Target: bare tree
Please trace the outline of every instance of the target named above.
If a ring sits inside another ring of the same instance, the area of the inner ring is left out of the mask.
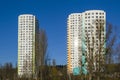
[[[56,66],[56,61],[57,60],[53,59],[52,64],[54,66]]]
[[[88,70],[89,78],[89,80],[91,80],[91,77],[95,75],[94,74],[95,72],[98,78],[98,80],[100,79],[101,73],[101,72],[105,71],[105,65],[107,60],[107,63],[111,63],[112,61],[113,47],[115,43],[116,37],[112,32],[112,29],[113,25],[109,24],[108,23],[106,27],[105,25],[105,21],[100,19],[98,19],[94,21],[93,24],[90,24],[90,31],[85,31],[85,32],[82,39],[82,45],[84,49],[82,51],[82,56],[86,56],[85,60],[87,61],[81,62],[83,67],[87,69],[85,70]],[[96,27],[94,31],[92,27]],[[108,28],[107,29],[107,30],[104,29]]]
[[[117,53],[116,56],[117,58],[116,59],[117,63],[120,63],[120,43],[119,43],[116,48],[115,54],[116,53]]]
[[[40,56],[41,60],[40,61],[41,63],[39,64],[44,65],[45,63],[45,58],[47,50],[48,43],[47,42],[47,36],[45,30],[41,29],[39,31],[39,40],[40,52]]]
[[[109,23],[108,23],[106,27],[107,27],[107,28],[106,32],[107,30],[106,35],[106,56],[105,54],[106,58],[106,63],[111,64],[112,60],[113,47],[115,43],[116,37],[114,33],[113,35],[113,25]]]
[[[86,58],[84,62],[82,60],[82,64],[84,71],[85,69],[88,70],[89,78],[89,80],[91,80],[92,74],[95,72],[99,73],[100,72],[103,70],[103,65],[105,61],[104,62],[105,47],[105,28],[104,24],[105,26],[105,21],[100,19],[98,19],[94,21],[93,24],[90,24],[90,29],[89,31],[85,31],[85,33],[82,40],[83,40],[82,42],[83,44],[81,45],[85,48],[82,50],[82,56],[85,56]]]
[[[40,63],[40,74],[41,80],[42,80],[43,73],[42,75],[44,68],[43,70],[45,63],[46,55],[48,43],[47,42],[47,36],[45,30],[41,29],[39,31],[39,49],[40,50],[39,53],[40,51],[39,56],[40,61],[39,59]]]

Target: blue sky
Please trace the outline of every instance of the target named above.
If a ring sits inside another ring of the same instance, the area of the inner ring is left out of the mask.
[[[107,17],[107,21],[112,23],[112,24],[116,26],[115,28],[117,28],[116,32],[119,33],[120,27],[119,29],[120,24],[119,20],[120,16],[120,1],[118,0],[0,0],[0,64],[2,64],[6,62],[11,62],[15,65],[17,61],[17,43],[18,19],[18,15],[27,13],[28,14],[34,14],[38,18],[39,22],[41,28],[45,29],[48,37],[48,49],[49,57],[52,59],[56,59],[56,63],[59,64],[66,64],[67,62],[67,42],[66,44],[67,38],[67,18],[69,14],[78,12],[82,12],[87,10],[98,9],[106,11]]]

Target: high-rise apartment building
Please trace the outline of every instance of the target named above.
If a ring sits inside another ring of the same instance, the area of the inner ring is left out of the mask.
[[[28,14],[22,14],[24,15],[20,15],[18,18],[18,76],[20,76],[20,77],[24,75],[25,76],[29,77],[31,76],[35,76],[37,73],[38,63],[39,55],[38,57],[39,51],[38,38],[39,28],[38,21],[34,15]]]
[[[96,66],[97,65],[97,61],[96,56],[98,53],[103,54],[105,53],[105,45],[104,41],[105,43],[106,27],[105,29],[106,13],[102,10],[90,10],[86,11],[82,13],[73,13],[68,16],[67,29],[67,69],[68,73],[74,73],[74,70],[75,72],[77,68],[81,68],[83,66],[84,60],[83,61],[84,55],[88,61],[90,59],[87,59],[91,57],[89,56],[92,55],[94,59],[92,60],[94,65],[92,66]],[[85,64],[87,67],[85,67],[87,71],[88,63],[89,64],[90,63],[86,62],[85,63]],[[94,67],[96,71],[97,68],[98,67]],[[102,58],[104,57],[102,56],[101,56]],[[102,49],[101,47],[102,45]],[[103,58],[102,60],[104,60]],[[84,69],[83,67],[82,69]]]

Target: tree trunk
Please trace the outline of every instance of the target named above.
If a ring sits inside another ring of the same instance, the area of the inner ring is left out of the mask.
[[[92,80],[92,74],[89,74],[89,80]]]

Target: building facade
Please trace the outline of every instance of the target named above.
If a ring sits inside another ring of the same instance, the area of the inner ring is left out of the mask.
[[[38,58],[39,52],[38,38],[39,28],[38,21],[34,15],[28,14],[21,14],[23,15],[19,15],[18,20],[18,76],[21,76],[19,77],[24,76],[29,77],[37,75],[38,71],[37,73],[37,70],[39,63],[38,64],[39,56]]]
[[[67,29],[67,69],[68,73],[74,73],[74,71],[79,70],[83,70],[83,73],[86,73],[90,71],[88,70],[89,64],[89,60],[93,57],[92,61],[93,61],[94,70],[97,70],[97,65],[100,65],[97,62],[97,58],[99,57],[95,57],[99,54],[103,54],[101,56],[101,59],[104,63],[104,57],[103,55],[105,52],[105,43],[106,27],[105,29],[106,22],[105,24],[106,18],[106,13],[102,10],[89,10],[82,13],[73,13],[68,16]]]

